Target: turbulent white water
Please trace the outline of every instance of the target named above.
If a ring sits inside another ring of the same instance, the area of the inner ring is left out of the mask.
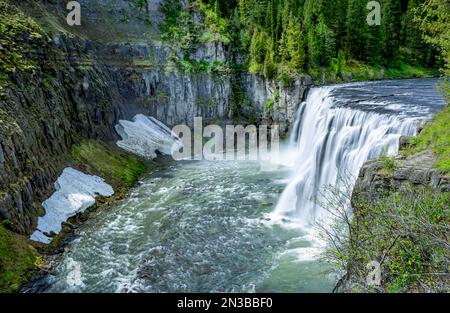
[[[317,258],[321,245],[314,232],[297,226],[306,226],[321,218],[326,219],[326,211],[314,201],[324,184],[339,187],[338,177],[347,173],[355,177],[365,160],[376,156],[397,152],[399,135],[414,134],[418,123],[427,119],[445,105],[434,86],[437,80],[401,80],[352,84],[312,89],[307,101],[299,107],[287,151],[279,155],[283,166],[276,170],[262,171],[259,162],[249,161],[222,162],[200,161],[182,161],[171,167],[143,178],[124,200],[113,204],[106,210],[76,230],[76,237],[53,272],[32,286],[28,292],[274,292],[330,292],[337,281],[335,276],[329,273],[330,267]],[[130,145],[130,149],[137,149],[141,143],[154,150],[155,131],[160,129],[154,121],[137,119],[133,122],[123,123],[119,131],[124,139],[136,136],[136,145]],[[166,129],[162,133],[166,139],[170,132]]]
[[[360,101],[360,108],[368,110],[338,105],[342,98],[334,94],[335,87],[323,87],[312,89],[306,102],[302,103],[298,109],[291,135],[288,157],[292,167],[292,174],[289,184],[283,193],[273,214],[276,219],[288,220],[297,226],[309,226],[316,221],[327,222],[327,211],[320,207],[320,194],[326,187],[331,186],[339,188],[342,180],[349,181],[354,184],[359,171],[363,164],[369,159],[385,155],[394,155],[398,150],[399,138],[403,135],[415,135],[420,119],[416,117],[405,118],[397,114],[384,114],[372,109],[376,106],[388,107],[393,104],[388,101],[381,102],[373,101],[369,103]],[[348,104],[352,99],[345,99]],[[429,112],[421,112],[425,115]]]

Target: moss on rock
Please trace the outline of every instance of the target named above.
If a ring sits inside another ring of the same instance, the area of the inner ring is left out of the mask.
[[[19,72],[31,72],[36,68],[37,62],[32,56],[37,46],[42,47],[48,44],[47,38],[43,35],[43,31],[37,23],[29,17],[25,16],[23,12],[17,7],[8,1],[0,0],[0,32],[0,95],[4,93],[5,87],[11,85],[10,75]]]
[[[118,148],[96,140],[84,140],[79,144],[72,147],[71,156],[77,166],[88,172],[99,175],[115,186],[121,186],[130,187],[135,184],[139,176],[145,173],[149,170],[150,166],[149,162],[126,152]]]
[[[42,260],[37,252],[29,243],[27,239],[8,230],[2,225],[0,225],[0,292],[14,292],[19,290],[22,284],[24,284],[32,274],[37,273],[38,267],[42,264]]]

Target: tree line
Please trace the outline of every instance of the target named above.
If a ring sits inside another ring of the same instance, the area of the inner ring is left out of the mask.
[[[246,61],[251,72],[270,77],[306,72],[313,69],[334,67],[336,73],[349,60],[355,60],[370,65],[394,68],[406,64],[427,67],[438,67],[435,48],[423,39],[416,16],[427,0],[379,0],[381,7],[381,24],[370,26],[367,22],[367,16],[371,11],[367,8],[368,0],[201,0],[206,4],[218,15],[227,20],[235,39],[234,43],[239,46],[247,57]]]

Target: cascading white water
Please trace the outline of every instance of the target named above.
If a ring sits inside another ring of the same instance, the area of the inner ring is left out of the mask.
[[[385,155],[394,155],[398,150],[399,137],[403,135],[414,135],[420,120],[416,118],[403,118],[398,115],[380,114],[370,110],[366,111],[336,105],[336,100],[332,93],[335,87],[323,87],[312,89],[306,102],[302,103],[298,109],[289,143],[288,156],[292,167],[292,176],[278,203],[276,209],[272,215],[276,220],[287,220],[293,222],[295,226],[307,227],[317,221],[327,221],[327,211],[320,207],[320,201],[319,196],[323,191],[325,187],[332,186],[339,188],[342,176],[348,176],[344,179],[354,185],[359,171],[363,164],[369,159]]]
[[[319,193],[321,185],[335,184],[339,175],[348,171],[355,176],[365,160],[383,153],[392,153],[396,151],[400,134],[414,134],[419,121],[428,119],[446,104],[434,87],[437,81],[428,79],[360,83],[313,89],[307,101],[299,107],[292,132],[289,150],[272,161],[292,166],[290,184],[286,190],[285,170],[261,170],[260,164],[254,161],[224,162],[199,161],[183,162],[144,177],[123,201],[112,204],[98,216],[76,230],[77,239],[69,243],[68,252],[63,255],[51,274],[33,284],[28,292],[297,292],[330,292],[336,283],[335,275],[327,275],[331,268],[316,258],[322,251],[322,242],[311,229],[286,229],[282,227],[272,227],[274,220],[264,218],[285,188],[276,212],[279,218],[294,220],[294,228],[302,218],[305,225],[324,215],[324,210],[311,200]],[[173,141],[171,131],[152,118],[141,116],[129,122],[122,122],[116,128],[129,150],[147,157],[157,151],[165,151]],[[297,189],[304,190],[297,197]],[[292,226],[283,221],[282,226]]]

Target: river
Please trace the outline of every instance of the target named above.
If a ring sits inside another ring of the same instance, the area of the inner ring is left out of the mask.
[[[320,87],[311,90],[307,101],[299,106],[290,137],[282,149],[279,170],[261,171],[259,162],[245,161],[227,162],[185,161],[143,178],[126,199],[113,205],[77,229],[76,237],[53,272],[36,284],[36,290],[42,292],[328,292],[332,290],[337,276],[320,258],[321,245],[314,235],[314,224],[329,219],[316,200],[325,185],[339,186],[339,177],[345,174],[356,177],[361,166],[367,159],[397,152],[400,135],[414,135],[420,122],[428,119],[445,104],[435,87],[437,80],[429,79],[409,80],[359,83]]]

